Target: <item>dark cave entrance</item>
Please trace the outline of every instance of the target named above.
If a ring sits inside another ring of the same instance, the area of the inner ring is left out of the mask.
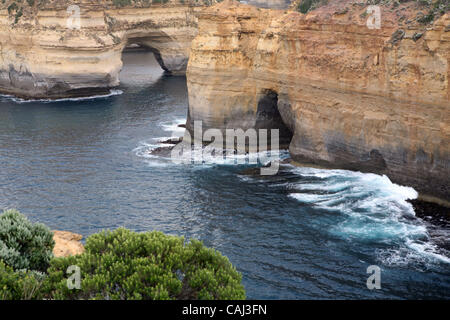
[[[288,149],[290,144],[293,137],[293,133],[283,120],[279,108],[279,97],[277,92],[273,90],[269,89],[264,89],[261,93],[258,103],[256,120],[255,127],[257,129],[268,129],[268,142],[271,146],[270,137],[271,137],[270,130],[273,129],[279,129],[279,145],[280,149]]]
[[[149,37],[141,36],[133,36],[128,39],[127,44],[123,50],[122,54],[124,53],[141,51],[142,52],[150,52],[154,54],[155,59],[163,70],[167,73],[170,73],[170,71],[165,64],[161,54],[157,48],[158,44],[154,37],[148,36]]]
[[[153,84],[167,72],[161,67],[161,61],[158,61],[158,54],[151,48],[147,46],[139,44],[134,41],[129,41],[125,48],[123,49],[121,54],[122,66],[119,76],[121,86],[125,87],[130,85],[149,86]]]
[[[169,69],[166,67],[162,58],[160,51],[157,49],[139,41],[139,39],[129,39],[128,43],[124,49],[122,55],[123,53],[138,52],[149,52],[153,53],[155,59],[158,63],[162,70],[163,70],[168,73],[170,73]]]

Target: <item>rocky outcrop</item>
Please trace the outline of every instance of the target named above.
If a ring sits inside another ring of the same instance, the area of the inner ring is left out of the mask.
[[[417,2],[381,7],[381,29],[367,28],[367,6],[362,2],[344,1],[329,1],[329,4],[305,15],[297,12],[259,9],[227,0],[219,5],[206,9],[199,14],[199,35],[194,39],[188,67],[189,115],[187,127],[192,133],[194,120],[202,120],[204,130],[211,128],[258,128],[261,100],[274,99],[274,106],[293,136],[289,147],[292,157],[300,163],[386,174],[396,183],[412,186],[424,195],[450,200],[450,19],[448,12],[429,25],[416,21]]]
[[[53,231],[54,235],[53,238],[55,242],[55,247],[54,245],[53,253],[55,257],[65,257],[80,254],[84,252],[84,247],[81,241],[83,237],[81,235],[65,231]]]
[[[188,59],[190,45],[197,32],[195,13],[205,5],[194,0],[147,1],[137,0],[130,5],[121,8],[132,1],[83,0],[33,1],[9,0],[0,5],[0,92],[11,94],[25,98],[59,98],[90,95],[109,92],[109,88],[117,86],[119,82],[118,76],[122,66],[121,57],[122,51],[127,44],[135,43],[148,48],[153,51],[162,68],[173,74],[184,74]],[[78,12],[81,19],[77,20]]]

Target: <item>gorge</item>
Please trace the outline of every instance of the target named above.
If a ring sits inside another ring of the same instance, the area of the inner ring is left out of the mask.
[[[387,175],[393,182],[414,187],[426,198],[449,204],[450,194],[449,182],[450,170],[450,86],[450,18],[447,12],[428,25],[416,21],[416,5],[406,2],[395,8],[388,5],[381,7],[382,22],[380,30],[367,28],[366,2],[334,1],[307,14],[289,10],[266,10],[228,0],[210,7],[198,1],[171,1],[155,4],[144,1],[122,6],[110,1],[95,0],[35,2],[30,8],[11,8],[11,0],[2,4],[0,14],[0,92],[26,98],[61,98],[105,93],[118,85],[122,51],[129,43],[138,44],[153,51],[162,69],[175,75],[187,73],[189,100],[187,129],[192,130],[193,121],[202,120],[204,129],[213,128],[260,128],[279,125],[288,128],[287,141],[292,158],[305,165],[373,172]],[[80,7],[81,29],[67,28],[68,8],[72,3]],[[269,118],[262,121],[258,111],[261,101],[270,101]],[[274,122],[270,117],[279,117]]]
[[[430,23],[416,21],[420,12],[427,14],[429,10],[415,0],[403,1],[398,7],[383,0],[381,29],[367,28],[367,1],[330,1],[324,6],[309,8],[306,14],[299,13],[296,0],[289,9],[267,10],[258,6],[283,2],[253,1],[258,7],[228,1],[205,8],[205,2],[146,1],[118,0],[79,1],[81,30],[68,28],[67,17],[77,17],[73,1],[16,0],[18,8],[7,11],[13,1],[6,0],[1,29],[2,59],[7,59],[0,103],[0,211],[15,208],[31,222],[41,223],[54,230],[54,256],[73,256],[89,249],[89,238],[104,231],[125,228],[143,235],[155,230],[189,239],[197,239],[226,256],[241,275],[248,299],[450,299],[450,222],[447,208],[418,198],[418,192],[445,200],[439,188],[448,177],[448,103],[445,93],[448,88],[448,16],[440,13]],[[259,163],[239,162],[235,158],[201,159],[194,151],[194,161],[178,163],[171,153],[188,134],[194,122],[219,134],[247,129],[281,129],[282,145],[279,162],[257,154]],[[110,33],[122,39],[113,45],[106,34],[105,9],[127,30]],[[371,266],[381,267],[381,289],[370,290],[367,283]],[[120,252],[140,250],[142,245],[120,239],[112,245]],[[118,69],[118,82],[110,84],[107,73]],[[278,168],[276,175],[261,174],[270,164]],[[192,38],[184,54],[176,44]],[[113,263],[110,275],[123,280]],[[105,45],[93,41],[97,31]],[[192,19],[193,27],[185,27],[187,18]],[[19,74],[8,71],[11,63]],[[66,32],[70,41],[59,40]],[[184,31],[176,36],[178,23]],[[21,79],[29,82],[20,89]]]

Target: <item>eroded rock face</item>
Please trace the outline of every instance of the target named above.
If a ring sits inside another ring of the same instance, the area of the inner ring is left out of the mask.
[[[84,252],[84,247],[81,241],[83,237],[81,235],[66,231],[53,231],[54,235],[55,246],[53,250],[54,257],[66,257],[80,254]]]
[[[58,98],[90,95],[109,92],[109,88],[117,86],[122,65],[121,57],[122,51],[127,44],[134,43],[147,47],[154,52],[163,69],[176,75],[185,73],[191,42],[197,32],[195,13],[205,5],[194,0],[190,1],[171,0],[163,4],[152,4],[148,1],[134,1],[133,5],[120,8],[115,6],[112,1],[103,0],[49,1],[34,1],[32,7],[25,1],[19,2],[23,9],[8,9],[17,0],[9,0],[0,5],[0,92],[27,98]],[[67,22],[72,23],[71,27],[77,26],[76,11],[67,10],[72,5],[78,5],[81,29],[69,28]]]
[[[416,3],[401,4],[398,8],[382,7],[381,29],[369,29],[366,24],[366,6],[346,1],[330,1],[328,5],[306,14],[260,9],[227,0],[219,5],[206,9],[199,14],[199,35],[194,39],[188,67],[189,115],[187,128],[192,132],[194,120],[202,120],[204,130],[211,128],[255,128],[258,116],[258,105],[267,90],[278,94],[278,108],[284,122],[294,134],[289,149],[295,160],[308,164],[386,174],[396,183],[412,186],[423,194],[450,200],[450,67],[450,17],[448,13],[429,26],[413,21],[417,12],[412,6]]]

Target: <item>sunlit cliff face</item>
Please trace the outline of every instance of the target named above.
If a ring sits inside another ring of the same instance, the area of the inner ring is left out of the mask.
[[[203,121],[203,128],[257,128],[260,123],[283,126],[291,155],[297,160],[308,164],[365,171],[387,174],[394,182],[413,186],[423,193],[450,200],[449,180],[450,122],[448,108],[450,99],[449,78],[450,42],[449,15],[445,14],[428,25],[416,20],[417,10],[412,2],[404,3],[394,9],[388,6],[380,6],[380,26],[368,27],[367,5],[349,5],[351,1],[333,1],[305,15],[294,11],[263,9],[228,0],[209,8],[178,2],[139,8],[117,8],[79,0],[79,11],[69,9],[62,5],[37,8],[33,16],[14,17],[4,8],[0,13],[0,92],[28,98],[54,98],[80,96],[104,93],[119,84],[122,52],[127,44],[136,43],[151,50],[164,70],[173,74],[183,74],[188,63],[189,111],[188,130],[194,120]],[[260,106],[266,92],[276,94],[271,120],[265,116],[261,122]]]
[[[379,29],[367,27],[366,6],[352,6],[345,12],[337,1],[306,14],[262,9],[227,1],[199,13],[199,34],[193,41],[188,68],[189,108],[188,130],[195,121],[203,121],[203,129],[256,128],[261,93],[269,90],[277,94],[277,108],[285,125],[293,134],[289,149],[293,159],[306,164],[386,174],[396,183],[412,186],[422,193],[450,200],[449,178],[450,158],[449,99],[450,19],[448,13],[429,25],[406,22],[410,18],[398,19],[396,11],[381,7],[382,23]],[[404,11],[414,17],[413,10],[406,6]]]
[[[163,69],[174,75],[185,74],[191,42],[197,32],[195,13],[202,9],[205,5],[192,5],[187,1],[179,2],[175,1],[162,5],[152,5],[148,7],[109,7],[106,2],[83,1],[70,1],[70,6],[59,5],[50,3],[42,7],[28,8],[31,12],[22,16],[15,23],[14,12],[9,13],[6,8],[0,11],[0,42],[2,55],[0,57],[0,92],[7,93],[26,98],[57,98],[89,95],[107,92],[110,88],[119,85],[118,75],[122,67],[121,55],[124,48],[128,43],[137,43],[153,51]]]

